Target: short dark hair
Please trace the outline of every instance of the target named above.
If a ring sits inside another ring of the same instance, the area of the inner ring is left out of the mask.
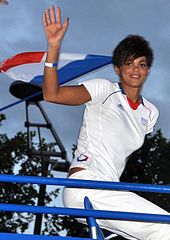
[[[128,35],[127,37],[120,42],[114,50],[113,52],[112,61],[113,65],[119,67],[129,60],[132,61],[137,58],[143,56],[145,56],[147,60],[147,64],[150,68],[151,67],[153,60],[153,50],[152,50],[148,41],[144,39],[144,37],[137,35]]]

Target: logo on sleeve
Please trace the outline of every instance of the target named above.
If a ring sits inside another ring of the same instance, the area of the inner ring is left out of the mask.
[[[89,157],[83,154],[82,154],[78,157],[77,158],[77,162],[82,162],[87,161],[88,158]]]

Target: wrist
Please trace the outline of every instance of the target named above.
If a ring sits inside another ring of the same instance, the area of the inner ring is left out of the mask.
[[[47,67],[53,68],[58,66],[58,63],[56,62],[47,62],[47,60],[44,64],[46,68]]]
[[[55,63],[58,62],[59,53],[60,51],[60,47],[58,46],[53,47],[55,46],[48,46],[47,52],[46,61],[47,62]]]
[[[48,43],[47,50],[50,51],[60,51],[61,45],[61,43]]]

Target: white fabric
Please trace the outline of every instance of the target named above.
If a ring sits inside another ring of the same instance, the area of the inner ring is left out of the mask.
[[[84,197],[87,196],[92,204],[94,209],[99,210],[105,210],[127,212],[145,213],[162,214],[170,214],[155,205],[134,193],[125,191],[96,190],[92,189],[69,188],[65,188],[63,194],[63,198],[65,207],[74,208],[84,208]],[[122,221],[102,219],[98,219],[97,221],[100,227],[106,229],[111,232],[115,233],[124,237],[131,240],[170,240],[170,225],[166,224],[152,223],[140,222],[126,221]],[[96,176],[94,172],[89,170],[83,170],[73,174],[68,178],[78,179],[101,180],[99,176]],[[77,220],[83,223],[87,223],[85,219],[79,219]]]
[[[118,181],[125,167],[128,158],[130,154],[142,146],[146,134],[152,131],[158,116],[158,109],[144,98],[142,98],[144,104],[140,104],[135,111],[131,108],[125,95],[120,88],[118,83],[113,83],[104,79],[95,79],[84,82],[83,83],[91,95],[92,100],[86,104],[83,122],[78,140],[77,149],[75,153],[75,157],[72,162],[71,167],[81,167],[92,170],[95,172],[105,180],[109,180]]]
[[[70,175],[70,178],[92,180],[96,180],[119,181],[119,178],[123,171],[129,155],[134,151],[141,147],[144,141],[145,135],[153,130],[153,127],[158,117],[158,111],[155,106],[142,97],[142,102],[135,111],[130,107],[126,96],[118,83],[113,83],[107,80],[101,79],[94,79],[83,83],[91,95],[92,100],[86,104],[82,127],[80,133],[76,152],[71,167],[82,167],[86,169]],[[78,208],[84,208],[84,197],[88,196],[92,204],[94,209],[102,210],[138,212],[144,213],[163,214],[169,214],[164,210],[135,194],[131,192],[123,191],[116,191],[70,188],[65,188],[63,196],[64,205],[67,207]],[[128,239],[135,240],[170,240],[170,225],[127,221],[119,221],[107,220],[98,220],[99,226]],[[78,219],[82,222],[86,222],[82,219]]]

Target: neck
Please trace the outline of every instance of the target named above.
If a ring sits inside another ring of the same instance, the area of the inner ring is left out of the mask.
[[[140,101],[140,93],[136,94],[133,94],[129,93],[131,94],[126,93],[127,98],[131,100],[131,101],[135,103],[139,103]]]
[[[140,95],[141,89],[133,87],[130,87],[121,83],[123,89],[128,99],[129,99],[133,102],[135,103],[140,102]]]

